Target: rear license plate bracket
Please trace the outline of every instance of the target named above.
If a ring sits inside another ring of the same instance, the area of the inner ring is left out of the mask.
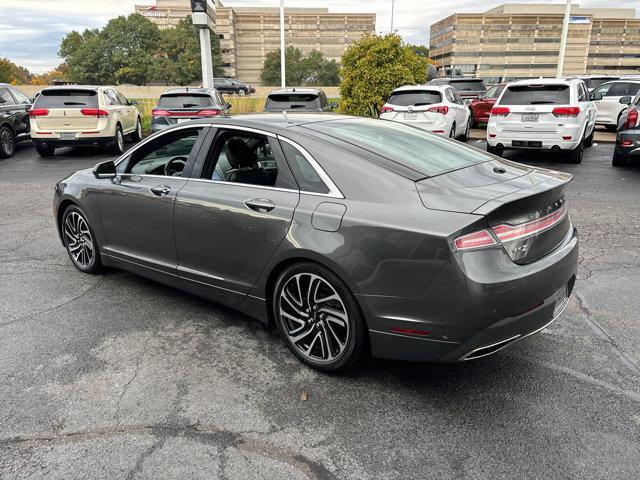
[[[522,122],[538,122],[539,118],[539,114],[537,113],[523,113],[521,119]]]
[[[404,113],[404,119],[407,120],[416,120],[417,118],[417,113],[413,112],[409,113]]]
[[[60,136],[60,140],[75,140],[76,138],[76,133],[61,133]]]

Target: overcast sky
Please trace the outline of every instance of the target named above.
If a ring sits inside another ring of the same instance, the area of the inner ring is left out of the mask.
[[[0,57],[6,57],[36,73],[41,73],[57,66],[62,61],[56,56],[60,41],[66,33],[72,30],[83,30],[89,27],[102,27],[111,18],[132,13],[136,4],[155,4],[151,0],[0,0]],[[481,12],[505,2],[497,0],[451,0],[447,1],[409,0],[395,0],[395,27],[407,42],[427,45],[429,28],[432,23],[456,12]],[[391,0],[286,0],[287,7],[308,7],[325,6],[335,11],[372,12],[377,14],[377,33],[389,33]],[[583,0],[580,4],[584,7],[609,7],[614,3],[616,7],[636,8],[639,0]],[[223,4],[230,6],[278,6],[279,0],[222,0]],[[535,0],[509,0],[514,3],[529,3]],[[550,0],[550,3],[564,3],[563,0]]]

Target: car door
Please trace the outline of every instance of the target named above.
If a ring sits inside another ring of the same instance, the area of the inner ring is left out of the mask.
[[[298,188],[274,135],[233,127],[219,128],[201,168],[196,167],[192,176],[178,194],[175,207],[175,235],[178,258],[178,272],[180,277],[199,287],[202,293],[224,303],[232,304],[244,297],[255,283],[268,260],[288,232],[299,197]]]
[[[497,85],[490,88],[478,102],[474,106],[476,110],[476,118],[483,119],[488,119],[490,115],[490,111],[505,86]]]
[[[118,163],[116,169],[118,173],[116,179],[103,180],[99,188],[98,201],[103,230],[106,240],[104,248],[106,254],[123,261],[166,274],[175,274],[177,263],[173,225],[173,213],[176,196],[186,182],[186,178],[202,143],[206,126],[178,128],[164,133],[136,147]]]
[[[16,122],[14,128],[15,131],[18,136],[28,135],[30,131],[30,125],[28,113],[31,107],[31,101],[28,97],[18,90],[14,88],[9,88],[10,92],[15,100],[17,114],[16,115]]]
[[[137,120],[137,111],[135,106],[131,105],[129,101],[117,90],[113,90],[118,100],[118,103],[122,106],[123,116],[123,124],[123,128],[126,133],[130,133],[135,129]]]
[[[468,107],[464,103],[458,92],[453,88],[449,88],[448,91],[450,101],[452,102],[450,106],[454,111],[454,115],[456,123],[456,135],[464,132],[466,128],[466,125],[468,113]]]
[[[621,110],[619,100],[627,89],[625,82],[612,82],[610,83],[604,84],[594,90],[592,94],[597,108],[597,122],[607,124],[617,124],[618,116]],[[602,95],[601,99],[597,98]]]
[[[581,114],[584,114],[584,121],[586,125],[584,129],[584,135],[587,136],[592,132],[595,125],[597,111],[595,105],[590,99],[588,91],[584,83],[579,83],[577,86],[577,96]]]

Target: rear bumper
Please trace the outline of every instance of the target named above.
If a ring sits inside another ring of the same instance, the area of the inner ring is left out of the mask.
[[[628,158],[640,158],[640,129],[636,129],[634,130],[628,130],[620,132],[617,135],[615,147],[615,153]],[[622,145],[623,141],[631,142],[631,145]]]
[[[112,145],[114,141],[112,137],[85,137],[74,140],[62,140],[54,138],[33,138],[32,140],[35,145],[59,147],[72,146],[107,146]]]
[[[445,119],[434,122],[405,121],[401,120],[389,119],[389,120],[407,125],[418,128],[425,131],[441,135],[448,135],[451,129],[451,124]]]
[[[364,296],[358,298],[367,318],[373,356],[377,357],[411,361],[460,362],[494,353],[512,343],[538,332],[554,320],[555,292],[567,285],[571,293],[576,274],[578,258],[578,241],[576,232],[572,227],[564,242],[547,256],[531,264],[519,266],[513,263],[502,249],[456,253],[426,293],[414,299]],[[392,332],[398,327],[423,332],[422,335],[400,334]]]

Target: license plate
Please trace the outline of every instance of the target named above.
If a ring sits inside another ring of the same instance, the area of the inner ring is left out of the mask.
[[[191,118],[179,118],[178,120],[177,118],[177,123],[182,123],[192,120]]]
[[[417,119],[417,113],[404,113],[404,119],[407,120],[413,120]]]
[[[75,140],[76,138],[76,133],[61,133],[60,135],[60,139],[63,140]]]
[[[538,122],[538,117],[540,116],[536,113],[523,113],[522,116],[521,121],[524,122]]]
[[[555,298],[555,304],[554,308],[553,317],[555,317],[561,313],[565,306],[568,300],[568,289],[566,285],[564,287],[555,292],[554,296]]]

